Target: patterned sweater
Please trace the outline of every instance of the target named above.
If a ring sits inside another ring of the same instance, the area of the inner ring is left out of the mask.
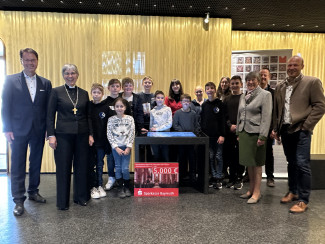
[[[172,113],[171,108],[165,105],[161,106],[163,107],[158,108],[157,106],[153,108],[150,112],[150,126],[149,128],[155,127],[156,129],[156,131],[169,131],[172,126]]]
[[[128,115],[124,115],[122,119],[118,118],[116,115],[109,118],[107,124],[107,134],[108,140],[111,145],[112,149],[122,146],[126,146],[130,148],[132,148],[133,142],[134,142],[135,132],[135,126],[133,117]]]

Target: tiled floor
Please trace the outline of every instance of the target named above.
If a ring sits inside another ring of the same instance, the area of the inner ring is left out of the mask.
[[[325,243],[325,190],[312,191],[308,212],[301,214],[290,214],[288,211],[291,205],[280,204],[280,199],[287,190],[287,180],[276,180],[276,187],[272,188],[266,187],[264,179],[262,183],[262,199],[257,205],[249,205],[238,196],[246,191],[247,185],[240,191],[224,188],[220,190],[210,189],[208,194],[200,193],[191,188],[181,188],[180,196],[175,198],[133,198],[121,199],[117,198],[115,190],[108,192],[108,197],[97,200],[91,200],[87,208],[71,203],[69,211],[60,211],[56,209],[56,188],[55,175],[42,174],[41,179],[40,192],[47,200],[47,204],[40,204],[26,200],[25,205],[26,210],[24,215],[20,217],[14,217],[12,211],[14,206],[10,194],[10,178],[3,173],[0,177],[0,244],[11,243],[116,243],[237,243],[318,243]]]

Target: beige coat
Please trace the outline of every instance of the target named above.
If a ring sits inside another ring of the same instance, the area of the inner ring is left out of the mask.
[[[305,76],[302,74],[296,78],[293,88],[290,100],[290,108],[291,118],[292,124],[289,129],[289,132],[294,132],[300,130],[307,130],[312,132],[315,126],[322,117],[325,112],[325,98],[323,93],[323,89],[321,81],[317,78],[309,76]],[[285,100],[286,88],[288,83],[286,78],[286,80],[278,84],[275,90],[274,97],[273,125],[273,130],[276,132],[280,132],[282,126],[284,113]]]

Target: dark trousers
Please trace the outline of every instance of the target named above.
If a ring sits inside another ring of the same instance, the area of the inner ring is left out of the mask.
[[[274,177],[273,172],[274,174],[274,162],[273,149],[273,145],[274,139],[268,138],[266,146],[266,153],[265,168],[265,172],[267,176],[267,179],[273,179]]]
[[[169,146],[167,145],[151,145],[152,152],[153,156],[153,161],[156,162],[169,162]],[[177,162],[177,161],[178,160],[174,161]]]
[[[57,207],[64,208],[69,206],[70,187],[71,181],[71,174],[72,164],[74,169],[73,186],[74,192],[73,197],[74,201],[79,202],[84,202],[89,201],[90,195],[87,177],[89,166],[88,167],[89,144],[88,145],[89,137],[87,132],[82,134],[56,134],[57,143],[57,147],[54,153],[56,168],[57,196]]]
[[[195,153],[194,146],[192,145],[180,145],[179,148],[179,169],[180,177],[183,178],[187,175],[189,169],[190,176],[194,181],[195,175],[195,168],[196,170],[195,163]]]
[[[310,157],[311,135],[310,131],[304,131],[302,130],[289,134],[285,128],[287,127],[285,125],[281,132],[281,136],[285,155],[288,162],[288,179],[289,191],[293,193],[299,195],[299,200],[304,202],[308,205],[311,188],[311,180]]]
[[[233,133],[231,134],[227,134],[226,138],[225,139],[223,151],[224,159],[227,163],[229,166],[229,182],[234,182],[242,180],[244,171],[245,171],[245,166],[240,165],[239,162],[239,144],[237,138],[237,136]]]
[[[28,145],[30,149],[29,164],[29,181],[28,194],[32,195],[33,194],[38,193],[38,187],[40,183],[40,173],[43,150],[45,137],[45,133],[41,135],[37,134],[33,128],[30,133],[26,136],[16,136],[11,145],[12,152],[11,155],[11,190],[14,203],[24,202],[26,198],[25,194],[26,190],[25,186],[26,168],[26,159]]]

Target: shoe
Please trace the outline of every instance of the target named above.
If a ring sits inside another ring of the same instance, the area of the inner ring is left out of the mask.
[[[274,179],[272,178],[268,178],[266,183],[268,187],[274,187],[275,185]]]
[[[124,190],[126,198],[127,197],[131,197],[132,195],[132,194],[129,188],[125,187]]]
[[[280,202],[283,203],[290,203],[290,202],[298,200],[298,195],[294,194],[290,192],[288,192],[281,200]]]
[[[217,178],[213,177],[212,176],[209,180],[209,188],[215,187],[214,186],[217,180]]]
[[[75,201],[74,199],[74,203],[79,205],[82,206],[87,206],[87,202],[83,201]]]
[[[234,187],[234,182],[229,182],[226,184],[226,188],[230,188],[233,189]]]
[[[214,189],[222,189],[222,180],[221,179],[217,179],[217,181],[213,186]]]
[[[29,195],[29,200],[35,201],[41,203],[46,203],[46,199],[42,197],[39,193],[36,193],[32,195]]]
[[[108,191],[112,189],[114,185],[115,181],[115,177],[109,177],[109,179],[106,185],[105,185],[104,189]]]
[[[98,191],[100,198],[106,197],[106,195],[107,195],[105,191],[102,187],[103,186],[99,186],[98,189]]]
[[[123,188],[124,188],[122,185],[120,188],[119,186],[118,193],[118,197],[122,199],[126,197],[126,195]]]
[[[243,178],[243,183],[245,183],[249,182],[249,178],[248,174],[245,174]]]
[[[252,196],[252,194],[248,195],[247,193],[240,195],[240,198],[245,199],[250,199]]]
[[[254,204],[258,203],[261,197],[261,195],[256,199],[252,197],[248,199],[247,204]]]
[[[16,203],[15,207],[13,211],[14,216],[21,216],[24,212],[24,204],[23,202],[21,203]]]
[[[308,207],[307,208],[307,204],[302,201],[299,201],[299,202],[291,207],[289,211],[291,213],[302,213],[306,211]]]
[[[99,199],[100,197],[100,193],[97,188],[93,187],[91,190],[91,195],[90,193],[91,197],[91,198],[95,199]]]
[[[63,210],[64,211],[69,209],[69,207],[57,207],[58,210]]]
[[[236,181],[233,188],[235,189],[233,190],[238,190],[242,189],[243,185],[242,181]]]

